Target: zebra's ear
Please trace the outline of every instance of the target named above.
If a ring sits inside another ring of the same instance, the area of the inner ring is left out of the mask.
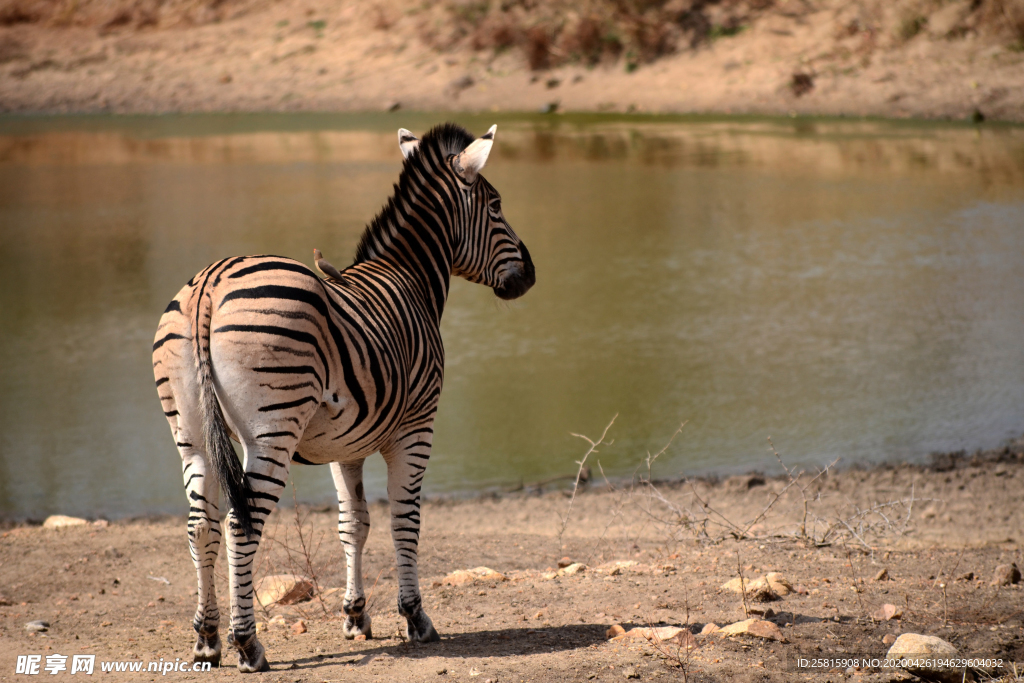
[[[413,135],[408,129],[400,128],[398,131],[399,146],[404,158],[408,158],[418,147],[421,141]]]
[[[456,171],[469,183],[475,182],[478,175],[485,165],[492,147],[496,130],[496,125],[492,125],[490,129],[482,136],[474,141],[462,152],[455,158],[454,162]]]

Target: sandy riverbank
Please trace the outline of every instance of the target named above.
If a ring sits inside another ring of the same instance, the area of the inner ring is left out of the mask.
[[[525,493],[463,501],[430,501],[425,507],[420,567],[425,604],[443,638],[439,644],[411,648],[395,636],[401,624],[394,608],[396,581],[384,505],[374,504],[366,564],[376,639],[364,642],[345,641],[340,634],[340,593],[327,590],[344,584],[344,564],[334,532],[335,513],[325,509],[301,510],[304,538],[319,546],[311,565],[327,597],[262,613],[261,620],[283,615],[286,625],[261,633],[274,667],[261,681],[393,680],[566,681],[642,679],[683,680],[682,668],[646,643],[605,639],[609,625],[677,624],[698,632],[708,623],[723,625],[744,619],[743,600],[720,586],[741,573],[749,579],[780,571],[797,590],[775,602],[747,604],[752,610],[770,608],[786,643],[747,637],[698,636],[686,667],[691,680],[795,680],[792,662],[797,654],[823,655],[849,651],[883,656],[885,635],[914,632],[941,636],[967,654],[1024,662],[1024,593],[1021,586],[990,585],[996,566],[1012,562],[1024,567],[1024,443],[981,455],[938,458],[932,467],[902,466],[832,472],[813,481],[807,474],[796,481],[751,476],[646,487],[586,490],[575,500],[561,540],[558,533],[570,505],[567,492]],[[16,654],[96,654],[99,659],[171,660],[191,654],[194,577],[182,519],[167,518],[48,530],[37,526],[7,528],[0,542],[0,680],[14,680]],[[303,569],[285,549],[299,547],[293,510],[278,511],[260,562],[260,576]],[[506,581],[446,586],[449,572],[487,565],[508,577]],[[551,578],[562,556],[587,565],[576,575]],[[871,616],[887,602],[898,608],[902,617],[880,622]],[[860,672],[856,680],[903,680],[907,674]],[[36,618],[51,622],[47,634],[28,634],[23,624]],[[227,655],[219,676],[235,675],[233,655]],[[296,635],[288,625],[304,617],[308,631]],[[836,674],[819,673],[800,680],[837,680]],[[889,579],[875,580],[883,568]]]
[[[175,0],[0,0],[0,112],[66,112],[381,111],[398,108],[426,111],[586,111],[693,112],[824,115],[1024,120],[1024,2],[1019,0],[933,1],[748,0],[652,2],[645,11],[599,1],[560,4],[382,1],[371,5],[320,0],[226,0],[188,3]]]

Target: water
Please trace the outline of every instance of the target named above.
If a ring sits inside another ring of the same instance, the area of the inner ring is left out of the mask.
[[[477,133],[498,122],[497,144],[485,174],[502,193],[505,214],[532,250],[539,284],[519,302],[500,304],[489,290],[459,281],[442,322],[449,362],[426,491],[433,494],[528,483],[573,472],[585,445],[571,431],[596,437],[617,412],[611,443],[596,456],[609,476],[628,476],[647,452],[658,450],[682,421],[687,425],[659,462],[655,476],[773,467],[767,436],[791,465],[923,458],[931,451],[994,446],[1024,429],[1024,128],[939,124],[747,119],[458,116]],[[182,284],[208,263],[232,254],[275,253],[310,261],[315,246],[339,267],[348,263],[364,225],[385,200],[401,166],[394,131],[401,125],[419,132],[440,117],[395,114],[384,116],[263,116],[0,118],[0,516],[24,517],[58,513],[111,516],[186,511],[179,461],[153,387],[149,349],[160,312]],[[326,468],[294,468],[299,499],[327,501],[333,493]],[[383,496],[383,467],[376,456],[368,471],[369,494]]]

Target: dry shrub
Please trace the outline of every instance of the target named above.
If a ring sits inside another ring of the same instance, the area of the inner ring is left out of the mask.
[[[770,8],[774,0],[590,0],[538,2],[534,0],[504,0],[497,2],[474,0],[453,0],[445,6],[448,27],[443,32],[434,26],[421,34],[428,43],[440,50],[452,50],[468,35],[471,49],[497,51],[515,47],[520,49],[532,69],[544,69],[567,63],[596,64],[602,60],[615,61],[625,54],[632,65],[652,62],[681,48],[694,48],[715,37],[714,27],[726,27],[725,35],[732,35],[749,22],[752,14]]]
[[[239,16],[257,8],[269,5],[272,0],[0,0],[0,25],[11,25],[21,23],[38,23],[56,26],[96,27],[103,31],[133,27],[195,25],[207,24]]]

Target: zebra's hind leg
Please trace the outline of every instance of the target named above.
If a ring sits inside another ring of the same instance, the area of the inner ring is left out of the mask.
[[[229,582],[231,593],[231,627],[227,640],[238,652],[238,668],[243,674],[270,670],[263,645],[257,639],[253,606],[254,598],[255,560],[265,522],[276,506],[287,481],[291,455],[298,439],[292,435],[285,436],[280,432],[265,432],[250,442],[242,442],[245,453],[245,469],[251,488],[250,512],[253,525],[253,536],[247,536],[237,521],[233,509],[228,512],[227,553],[230,565]],[[289,445],[272,445],[283,442]]]
[[[440,637],[422,607],[417,568],[420,519],[421,486],[430,452],[433,431],[427,427],[408,432],[385,457],[388,471],[388,494],[391,510],[392,537],[395,547],[399,582],[398,611],[407,621],[406,634],[410,642],[426,643],[439,641]]]
[[[338,533],[346,555],[347,585],[343,608],[346,618],[343,628],[343,635],[347,640],[363,634],[367,639],[372,638],[371,619],[365,611],[366,603],[363,585],[362,568],[362,554],[369,532],[370,522],[363,484],[363,460],[353,463],[331,463],[331,469],[338,495],[339,505]]]
[[[218,506],[219,491],[216,477],[209,473],[206,460],[188,441],[183,441],[179,432],[176,436],[183,459],[183,475],[189,502],[188,533],[191,554],[197,571],[198,589],[198,604],[193,623],[197,636],[193,657],[195,662],[209,662],[216,667],[220,665],[222,647],[218,633],[220,617],[214,582],[214,568],[219,552],[221,537],[221,530]]]

